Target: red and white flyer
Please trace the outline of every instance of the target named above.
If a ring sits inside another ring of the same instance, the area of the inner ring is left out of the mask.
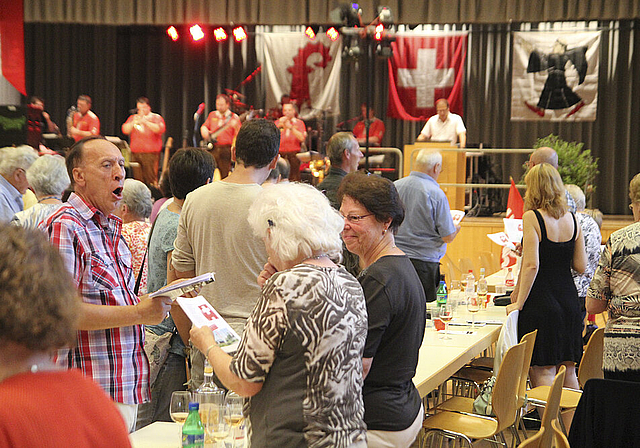
[[[182,309],[192,322],[195,327],[207,326],[212,329],[216,342],[225,353],[231,353],[236,351],[240,341],[240,337],[219,314],[211,304],[202,296],[197,296],[192,298],[184,297],[178,297],[176,300]]]

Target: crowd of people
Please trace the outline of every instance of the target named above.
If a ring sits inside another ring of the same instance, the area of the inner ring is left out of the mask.
[[[138,98],[136,111],[122,127],[131,136],[132,150],[145,175],[145,182],[125,178],[125,161],[120,149],[100,135],[89,97],[82,95],[70,130],[77,141],[65,156],[39,155],[29,147],[0,149],[0,240],[0,291],[3,301],[0,354],[0,397],[17,397],[16,386],[37,390],[37,400],[53,401],[54,394],[79,402],[76,393],[96,398],[89,406],[102,408],[82,415],[79,432],[89,446],[126,446],[126,433],[158,420],[169,421],[169,404],[172,391],[197,388],[203,381],[205,358],[212,365],[220,385],[247,398],[246,414],[252,446],[410,447],[418,435],[425,411],[413,382],[424,332],[427,303],[435,300],[440,274],[439,262],[461,228],[452,221],[448,201],[437,181],[444,164],[438,150],[422,149],[409,176],[395,181],[357,171],[361,153],[359,138],[348,132],[336,132],[326,146],[332,169],[317,187],[286,180],[298,178],[293,158],[306,134],[293,104],[286,104],[279,120],[253,119],[241,123],[223,94],[200,130],[208,148],[182,148],[174,154],[160,180],[164,198],[154,205],[148,184],[154,184],[158,169],[157,146],[165,127],[161,117],[152,113],[147,98]],[[557,169],[557,154],[550,148],[540,148],[530,156],[523,222],[522,267],[507,313],[518,309],[518,335],[539,329],[530,369],[532,385],[550,384],[561,365],[567,368],[565,386],[578,388],[575,367],[581,356],[584,314],[611,311],[605,336],[604,368],[606,377],[638,381],[640,368],[636,303],[638,284],[637,223],[613,234],[601,256],[598,223],[584,211],[584,194],[576,187],[564,186]],[[171,282],[215,271],[216,280],[199,291],[242,338],[238,350],[230,356],[218,346],[209,327],[194,328],[183,310],[168,297],[148,295]],[[438,101],[438,116],[422,130],[420,139],[439,139],[438,126],[447,126],[450,140],[465,144],[464,124],[449,113],[446,101]],[[144,342],[146,337],[170,334],[169,353],[152,380]],[[41,446],[42,431],[4,430],[16,417],[8,414],[0,425],[0,441]],[[630,199],[635,220],[640,220],[640,174],[630,182]],[[58,426],[49,443],[65,440],[72,428],[57,417],[41,427]],[[24,211],[22,196],[31,185],[38,203]],[[108,439],[95,420],[112,422]],[[76,386],[72,392],[63,389],[72,380]],[[70,186],[72,191],[63,202],[63,193]]]

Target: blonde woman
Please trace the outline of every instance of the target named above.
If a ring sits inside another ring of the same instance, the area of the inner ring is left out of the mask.
[[[519,338],[531,331],[539,329],[532,358],[530,375],[533,386],[550,385],[560,366],[565,365],[567,370],[564,387],[579,388],[574,365],[580,360],[582,353],[582,326],[580,304],[572,277],[571,268],[580,273],[584,272],[587,261],[583,235],[574,215],[568,212],[564,186],[557,170],[549,164],[543,163],[533,167],[526,177],[525,213],[523,217],[523,258],[519,281],[512,297],[513,303],[507,307],[507,311],[520,310],[518,325]]]

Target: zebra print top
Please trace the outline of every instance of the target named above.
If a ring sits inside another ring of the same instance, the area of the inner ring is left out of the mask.
[[[276,273],[268,281],[245,327],[241,344],[230,365],[232,372],[245,380],[264,383],[261,391],[249,400],[245,409],[252,447],[274,446],[289,447],[345,447],[364,442],[366,430],[362,394],[362,356],[367,334],[367,311],[362,289],[356,279],[343,268],[327,268],[306,264],[300,264],[288,270]]]

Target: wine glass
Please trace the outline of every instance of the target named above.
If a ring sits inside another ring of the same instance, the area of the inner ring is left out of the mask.
[[[207,404],[207,411],[203,423],[205,430],[206,438],[205,443],[208,444],[212,442],[217,446],[230,435],[230,423],[229,410],[225,403],[225,398],[224,393],[216,394],[218,393],[212,395],[211,399]],[[221,446],[225,446],[224,442]]]
[[[467,300],[467,309],[472,315],[472,328],[475,328],[475,313],[477,313],[480,309],[481,304],[480,303],[476,294],[470,294]]]
[[[236,447],[236,442],[240,441],[240,446],[244,446],[244,416],[243,414],[244,398],[232,391],[228,391],[226,398],[226,403],[229,414],[230,429],[233,437],[233,447]]]
[[[182,426],[187,418],[189,410],[189,403],[191,400],[191,393],[188,391],[174,391],[171,396],[170,409],[170,416],[173,421],[179,424],[180,428],[179,435],[180,439],[180,443],[182,443]]]
[[[460,298],[462,293],[461,286],[461,280],[452,280],[450,286],[448,300],[448,304],[450,301],[455,311],[455,310],[460,303]]]
[[[449,323],[453,317],[453,310],[451,304],[445,304],[440,307],[440,312],[439,317],[445,324],[444,336],[441,338],[447,340],[451,339],[448,333],[448,329]]]

